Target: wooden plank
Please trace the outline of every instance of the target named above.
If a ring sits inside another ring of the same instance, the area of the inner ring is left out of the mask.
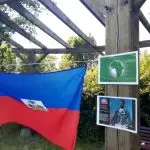
[[[103,10],[102,7],[104,8],[105,6],[104,7],[105,2],[104,4],[103,0],[102,1],[96,0],[80,0],[91,13],[105,26],[105,19],[104,15],[106,14],[105,11],[101,11]],[[149,33],[150,33],[150,25],[148,21],[142,12],[140,10],[140,20]],[[138,2],[136,2],[135,9],[138,9],[136,10],[140,9],[140,7],[144,4],[146,0],[138,0]],[[100,6],[100,10],[98,9]]]
[[[150,127],[146,127],[142,126],[141,125],[140,130],[149,130],[150,132]]]
[[[138,50],[139,42],[139,19],[138,14],[134,13],[133,8],[133,0],[123,1],[125,0],[106,0],[106,6],[111,9],[107,11],[106,18],[106,54],[112,54]],[[140,148],[140,143],[139,134],[134,134],[123,131],[106,128],[106,134],[105,138],[106,144],[105,149],[108,150],[139,150]],[[110,85],[106,86],[106,95],[117,96],[134,97],[138,97],[138,86],[120,86],[114,85],[116,86],[108,86]],[[140,118],[139,115],[138,118]],[[139,113],[139,108],[138,111]]]
[[[141,140],[141,142],[145,142],[143,143],[150,145],[150,141]],[[142,148],[144,146],[143,144]]]
[[[35,53],[36,54],[56,54],[71,53],[92,53],[97,52],[101,53],[105,50],[104,47],[105,46],[99,46],[101,47],[93,48],[65,48],[49,49],[35,49],[31,48],[25,49],[18,48],[14,48],[15,51],[22,53],[30,53],[31,51]]]
[[[70,28],[77,34],[82,38],[88,43],[92,46],[95,46],[95,44],[91,39],[86,36],[86,34],[84,34],[71,20],[71,19],[64,14],[51,0],[39,0],[39,2],[40,2],[49,10],[56,16],[64,23]]]
[[[141,6],[147,1],[145,0],[136,0],[135,3],[135,8],[136,10],[140,10]]]
[[[45,54],[39,58],[36,62],[37,63],[39,63],[46,58],[48,54]]]
[[[150,40],[145,40],[147,41],[140,41],[139,43],[139,47],[142,48],[146,47],[150,47]]]
[[[93,48],[69,48],[70,49],[66,48],[68,49],[64,48],[50,49],[51,48],[43,49],[37,49],[33,48],[35,49],[23,48],[25,49],[19,48],[14,48],[14,50],[21,53],[25,53],[26,54],[32,52],[30,51],[34,51],[34,53],[39,54],[56,54],[71,53],[92,53],[97,52],[101,53],[105,51],[105,46],[98,46],[93,49]],[[150,47],[150,40],[146,40],[148,41],[141,41],[139,42],[140,48],[149,47]]]
[[[101,22],[104,27],[105,25],[105,18],[103,13],[98,9],[96,8],[100,6],[99,5],[97,6],[94,5],[93,1],[89,0],[80,0],[80,1],[93,15]],[[100,0],[99,2],[101,2]]]
[[[8,2],[12,2],[11,3],[14,1],[17,1],[15,0],[0,0],[0,5],[5,4]],[[18,1],[19,1],[20,0],[18,0]]]
[[[17,56],[22,60],[22,62],[27,64],[29,62],[24,58],[23,57],[19,52],[15,51],[12,49],[12,51],[14,51]]]
[[[140,20],[141,22],[149,33],[150,33],[150,24],[142,12],[143,11],[140,11],[139,16],[140,16]]]
[[[142,133],[141,131],[140,136],[142,137],[140,138],[145,137],[149,138],[149,142],[150,140],[150,133],[148,132],[144,132]]]
[[[1,37],[0,35],[0,39],[1,38],[5,41],[9,42],[9,43],[17,48],[23,49],[24,47],[15,41],[11,39],[8,37],[9,38]],[[14,51],[15,53],[24,63],[27,63],[26,59],[24,59],[20,53],[20,52],[15,51],[12,49],[13,53]]]
[[[139,139],[146,141],[150,141],[150,137],[141,136],[141,138]]]
[[[149,134],[150,137],[150,130],[144,130],[140,129],[140,133],[143,134],[141,133],[145,133]]]
[[[30,41],[42,48],[47,48],[47,47],[37,40],[32,36],[24,30],[21,28],[16,24],[12,21],[10,20],[6,13],[5,13],[0,10],[0,21],[7,25],[8,27],[12,28],[12,29],[20,34],[26,38]]]
[[[6,41],[12,45],[18,48],[22,48],[23,50],[24,47],[15,41],[11,39],[8,37],[9,38],[1,37],[0,35],[0,39],[1,38],[5,41]]]
[[[115,53],[117,53],[117,47],[116,42],[117,44],[116,34],[113,33],[113,29],[117,27],[117,22],[111,19],[116,19],[116,12],[115,10],[115,14],[110,14],[112,15],[106,14],[106,23],[105,27],[106,25],[106,48],[105,46],[106,53],[107,55]],[[116,129],[106,128],[105,129],[105,150],[119,150],[118,147],[118,131]],[[117,94],[118,89],[117,86],[113,86],[111,85],[109,86],[105,86],[105,95],[107,95],[116,96]],[[115,4],[115,1],[112,2]],[[109,1],[107,0],[107,4]],[[115,30],[116,32],[116,29]]]
[[[71,46],[63,40],[55,33],[50,29],[43,23],[38,19],[31,13],[25,8],[21,5],[22,4],[18,2],[14,2],[12,3],[8,3],[8,5],[20,14],[31,22],[38,27],[43,31],[54,39],[65,47],[70,48],[71,48]]]
[[[105,0],[87,0],[91,2],[89,3],[92,3],[92,5],[94,5],[97,10],[98,11],[99,11],[104,15],[106,15],[106,12],[105,5],[106,7]],[[86,1],[85,0],[85,2],[86,2]]]
[[[28,56],[28,63],[31,64],[36,62],[36,57],[34,52],[33,51],[29,53]],[[33,73],[37,72],[36,71],[36,66],[38,65],[30,65],[29,68],[28,72]]]

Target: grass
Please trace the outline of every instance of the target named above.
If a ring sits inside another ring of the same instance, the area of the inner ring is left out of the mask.
[[[51,144],[46,140],[42,137],[36,134],[29,138],[26,138],[20,137],[20,127],[18,125],[14,124],[9,124],[0,127],[0,150],[61,150],[61,148],[59,148],[56,146]],[[77,140],[76,146],[75,150],[102,150],[104,149],[99,147],[101,147],[100,141],[99,143],[97,143],[82,142],[82,140]]]

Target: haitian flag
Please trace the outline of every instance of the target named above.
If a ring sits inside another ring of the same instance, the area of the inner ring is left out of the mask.
[[[12,122],[20,124],[33,129],[43,136],[48,140],[54,144],[58,145],[66,150],[72,150],[74,149],[77,133],[80,111],[81,96],[83,87],[84,75],[85,75],[86,67],[76,68],[62,71],[47,73],[27,74],[23,73],[19,74],[13,73],[0,73],[0,124],[4,124]]]

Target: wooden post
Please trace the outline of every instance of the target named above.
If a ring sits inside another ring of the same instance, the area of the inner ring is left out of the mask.
[[[106,54],[113,54],[131,51],[139,50],[139,11],[134,9],[135,0],[105,0],[106,16]],[[138,150],[140,149],[140,145],[139,134],[134,134],[127,132],[109,128],[106,128],[105,133],[105,150]],[[116,96],[133,97],[138,98],[138,95],[139,91],[138,86],[127,86],[108,85],[106,88],[105,95],[110,96]],[[139,107],[138,110],[138,123],[140,118],[139,113]],[[139,105],[139,101],[138,99],[138,103]]]
[[[28,61],[31,65],[29,67],[29,72],[31,73],[35,73],[36,71],[36,65],[33,65],[32,63],[35,63],[36,61],[35,54],[32,52],[31,51],[28,55]]]
[[[34,131],[32,131],[32,129],[24,127],[21,129],[20,136],[25,137],[30,137]],[[28,62],[31,63],[35,63],[36,61],[35,54],[33,52],[33,51],[29,53],[28,56]],[[33,64],[29,65],[29,67],[28,72],[31,73],[35,73],[36,71],[36,65],[31,65]]]

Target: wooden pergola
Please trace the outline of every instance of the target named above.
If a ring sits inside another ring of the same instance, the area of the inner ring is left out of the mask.
[[[95,45],[93,41],[81,31],[79,27],[68,17],[50,0],[37,0],[56,16],[73,31],[90,45],[89,47],[77,48],[72,47],[62,39],[48,27],[37,18],[24,7],[20,2],[20,0],[0,0],[0,5],[6,4],[28,20],[43,31],[48,35],[65,47],[65,48],[52,49],[47,47],[31,35],[21,28],[14,22],[10,19],[6,13],[0,10],[0,21],[35,44],[41,48],[31,48],[29,49],[25,48],[15,41],[9,38],[1,37],[0,38],[8,42],[14,46],[13,51],[21,58],[24,63],[39,63],[49,54],[75,53],[88,53],[99,52],[101,55],[105,50],[106,54],[111,54],[132,51],[139,50],[139,48],[150,47],[150,40],[144,41],[139,41],[139,20],[150,34],[150,25],[148,21],[144,15],[140,10],[141,6],[143,5],[146,0],[79,0],[97,19],[102,25],[106,27],[106,46],[99,46]],[[140,148],[139,134],[133,134],[113,129],[106,128],[105,133],[105,150],[139,150]],[[105,89],[105,94],[113,96],[125,96],[138,97],[138,86],[129,86],[107,85]],[[23,58],[20,54],[28,54],[30,59],[28,61]],[[35,54],[43,54],[39,60],[35,60]],[[140,110],[138,107],[138,119]]]

